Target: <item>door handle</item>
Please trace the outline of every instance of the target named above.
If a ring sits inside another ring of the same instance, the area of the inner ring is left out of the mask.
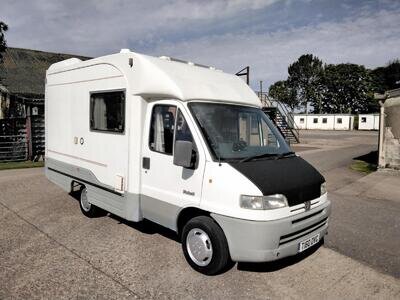
[[[150,169],[150,158],[148,157],[143,157],[142,162],[142,167],[145,169]]]

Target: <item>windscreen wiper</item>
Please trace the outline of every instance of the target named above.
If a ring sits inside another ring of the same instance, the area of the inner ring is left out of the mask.
[[[250,161],[254,159],[262,158],[267,157],[273,157],[277,156],[277,154],[266,153],[262,154],[253,156],[247,157],[239,161],[239,163]]]
[[[280,153],[282,154],[277,154],[277,157],[276,155],[275,159],[279,159],[289,157],[291,157],[295,155],[295,153],[291,151],[290,152]]]
[[[286,153],[276,154],[266,153],[259,155],[251,156],[243,159],[239,161],[239,163],[246,162],[256,159],[267,157],[273,158],[275,159],[279,159],[287,157],[290,157],[294,155],[296,153],[292,152],[284,152]]]

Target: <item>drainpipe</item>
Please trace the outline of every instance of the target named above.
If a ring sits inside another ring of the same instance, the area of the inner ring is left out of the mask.
[[[379,130],[378,149],[378,164],[379,168],[385,168],[386,164],[385,160],[386,156],[383,150],[384,150],[384,142],[385,126],[384,128],[385,120],[385,112],[384,101],[380,100],[379,102],[380,106],[380,111]]]

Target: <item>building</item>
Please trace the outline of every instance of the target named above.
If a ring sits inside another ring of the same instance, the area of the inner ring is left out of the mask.
[[[0,82],[2,87],[0,87],[0,98],[2,111],[0,115],[4,118],[9,117],[25,117],[28,107],[32,108],[37,107],[33,110],[39,114],[44,114],[44,92],[46,71],[50,65],[56,62],[74,57],[80,58],[82,61],[90,58],[73,55],[47,52],[28,49],[14,48],[11,47],[6,49],[3,55],[3,62],[0,66]],[[23,108],[19,109],[17,104],[21,104]]]
[[[359,114],[358,117],[358,129],[361,130],[379,130],[379,114]]]
[[[0,64],[0,146],[2,150],[0,153],[0,161],[10,161],[32,159],[42,156],[44,148],[44,99],[46,71],[50,65],[59,61],[74,57],[78,57],[82,60],[90,59],[87,57],[83,57],[67,54],[54,53],[10,47],[6,49],[3,55],[3,63]]]
[[[294,123],[298,129],[317,130],[353,130],[354,126],[354,116],[350,114],[293,114]]]
[[[394,90],[388,91],[383,95],[377,95],[375,96],[379,101],[381,107],[380,110],[380,122],[379,145],[379,168],[387,168],[400,170],[400,89],[396,89]]]

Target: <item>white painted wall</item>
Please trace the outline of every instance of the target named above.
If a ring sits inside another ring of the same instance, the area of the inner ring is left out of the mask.
[[[380,119],[380,115],[379,114],[375,114],[374,117],[374,130],[379,130]]]
[[[358,129],[361,130],[378,130],[379,128],[379,115],[377,114],[359,114],[359,122]]]
[[[295,123],[299,129],[320,130],[352,130],[354,127],[354,116],[350,115],[332,114],[298,114],[293,116]]]

